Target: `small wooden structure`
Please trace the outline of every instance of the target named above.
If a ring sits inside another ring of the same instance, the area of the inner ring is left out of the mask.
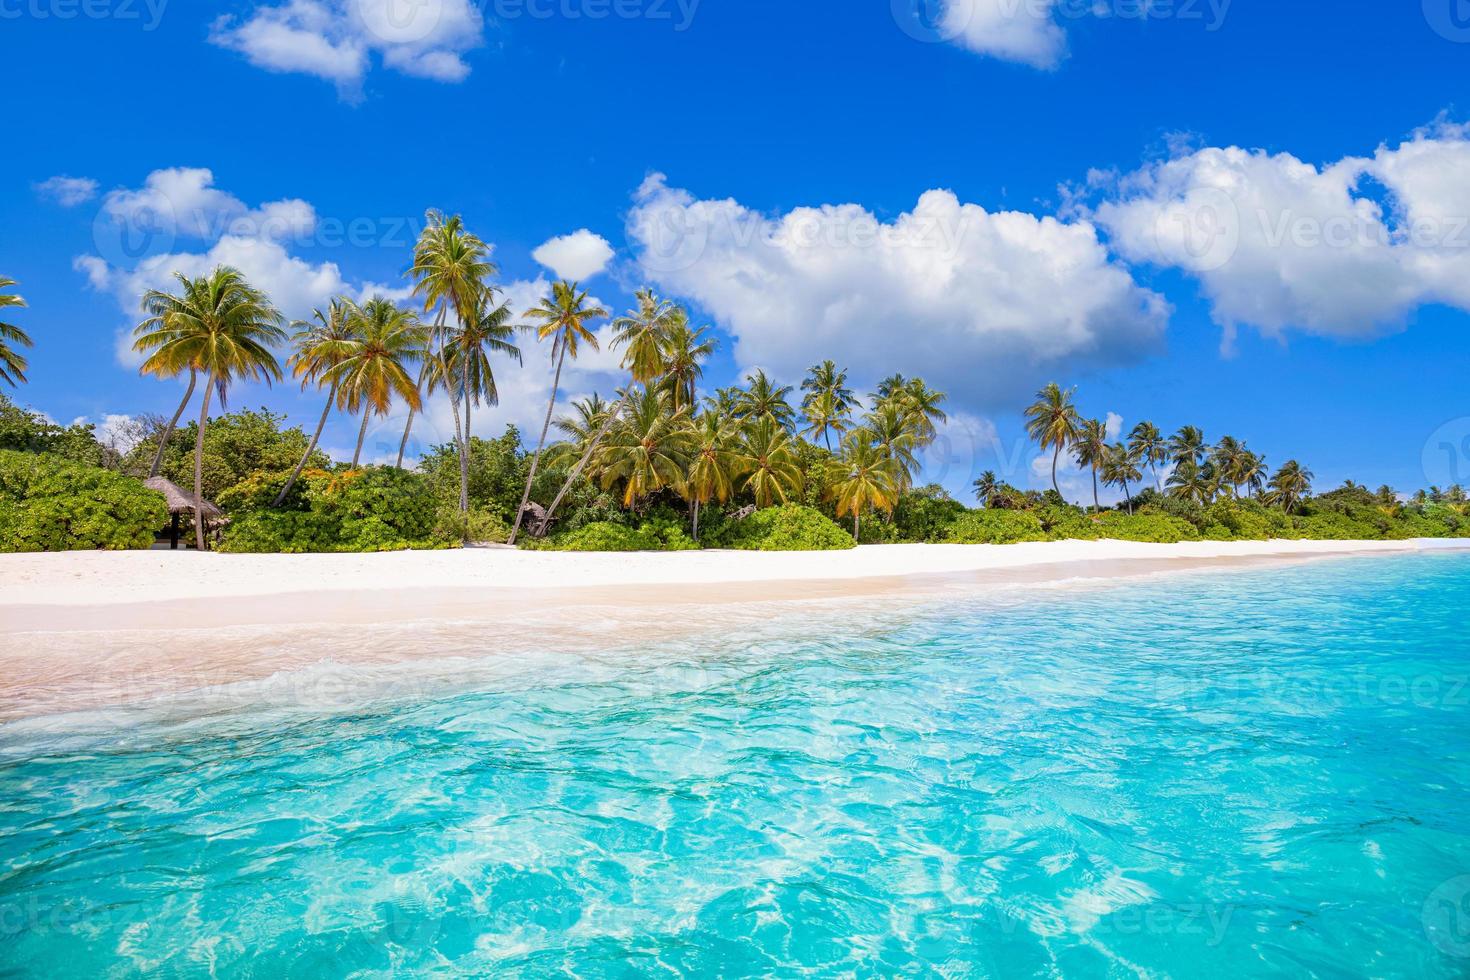
[[[521,523],[533,537],[543,537],[548,530],[547,509],[532,501],[527,503],[521,514]]]
[[[153,477],[144,481],[145,487],[160,493],[164,498],[171,515],[170,532],[171,550],[177,550],[179,545],[179,531],[180,515],[195,512],[193,497],[177,485],[162,477]],[[210,501],[204,499],[201,514],[197,519],[207,522],[222,517],[222,511]]]

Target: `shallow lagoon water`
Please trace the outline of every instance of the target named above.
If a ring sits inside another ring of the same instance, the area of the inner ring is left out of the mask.
[[[596,657],[546,656],[475,670],[486,627],[435,627],[432,649],[458,656],[452,668],[316,668],[290,677],[87,718],[33,719],[0,727],[0,976],[631,976],[635,975],[976,976],[1464,976],[1470,967],[1470,641],[1465,632],[1470,556],[1427,555],[1326,561],[1295,567],[927,602],[804,606],[753,633],[660,644],[625,635]],[[339,628],[290,638],[323,649],[364,638]]]

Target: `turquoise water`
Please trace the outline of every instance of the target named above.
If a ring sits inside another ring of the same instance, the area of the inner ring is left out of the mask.
[[[146,716],[110,736],[29,722],[0,729],[0,976],[946,976],[1465,976],[1470,965],[1470,556],[1338,560],[1294,568],[1085,589],[1043,589],[875,614],[818,608],[741,640],[544,665],[337,712],[213,703],[205,717]],[[487,643],[479,627],[460,638],[468,655]]]

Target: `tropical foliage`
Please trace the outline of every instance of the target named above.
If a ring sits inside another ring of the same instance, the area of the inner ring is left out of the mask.
[[[162,495],[145,488],[140,481],[106,469],[53,456],[0,450],[0,551],[15,552],[146,548],[152,544],[156,534],[169,520]]]

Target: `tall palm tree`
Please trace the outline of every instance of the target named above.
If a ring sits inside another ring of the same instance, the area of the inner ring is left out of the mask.
[[[1270,501],[1289,513],[1297,511],[1310,492],[1313,474],[1295,460],[1289,460],[1275,473],[1270,482]]]
[[[697,384],[703,373],[703,364],[717,349],[718,341],[708,336],[709,327],[690,328],[686,312],[680,308],[664,339],[664,383],[672,395],[674,408],[689,408],[692,412],[696,400]]]
[[[880,402],[874,411],[865,416],[863,428],[871,437],[871,441],[892,465],[892,477],[900,493],[907,490],[912,486],[913,475],[921,468],[915,450],[919,442],[917,418],[900,400],[890,398]]]
[[[894,397],[908,384],[908,380],[900,373],[895,373],[879,382],[877,389],[873,396],[874,404]]]
[[[1129,450],[1140,464],[1148,466],[1154,478],[1157,489],[1163,489],[1157,467],[1169,460],[1167,443],[1157,426],[1148,421],[1141,421],[1132,429],[1128,446]]]
[[[1090,419],[1083,422],[1072,446],[1072,453],[1078,465],[1091,470],[1095,511],[1101,510],[1098,492],[1098,471],[1107,459],[1106,426],[1101,420]]]
[[[737,435],[729,416],[714,410],[706,410],[687,425],[689,461],[683,486],[685,496],[692,508],[692,536],[697,543],[699,536],[699,519],[701,507],[712,502],[724,503],[734,494],[734,481],[739,474],[737,461],[731,447]]]
[[[476,304],[458,330],[447,338],[444,351],[445,368],[464,402],[464,450],[462,462],[462,483],[467,498],[468,471],[472,453],[472,408],[482,404],[492,407],[499,406],[499,395],[490,355],[497,354],[513,359],[518,365],[522,364],[522,351],[512,341],[516,333],[525,328],[512,322],[515,316],[507,303],[495,303],[495,288],[486,285],[481,291]]]
[[[1001,485],[995,472],[987,470],[973,483],[976,497],[983,507],[990,508],[1000,490]]]
[[[1249,493],[1258,495],[1262,492],[1268,473],[1265,457],[1245,449],[1242,454],[1236,476]]]
[[[451,373],[446,350],[452,331],[447,329],[447,318],[451,308],[455,315],[457,331],[462,332],[474,319],[484,301],[485,281],[498,270],[489,259],[489,246],[466,230],[459,215],[447,217],[434,209],[426,213],[427,222],[415,246],[413,262],[408,274],[415,281],[413,295],[421,299],[424,313],[438,307],[433,335],[437,342],[437,363],[433,368],[449,391],[461,472],[460,513],[468,513],[468,431],[462,431],[459,398],[465,398],[467,415],[470,391],[462,376],[458,385],[450,384]],[[415,410],[411,405],[404,438],[405,445]],[[461,375],[470,368],[466,359],[461,365]]]
[[[548,508],[542,530],[549,526],[556,509],[592,459],[602,441],[628,408],[636,385],[651,387],[661,376],[664,366],[664,343],[669,330],[683,313],[674,305],[658,298],[652,289],[645,287],[637,292],[638,308],[613,321],[613,346],[625,348],[621,364],[629,372],[633,383],[624,392],[616,407],[607,417],[586,447],[581,457],[572,469]]]
[[[133,347],[150,355],[144,364],[145,373],[153,373],[148,364],[193,366],[206,376],[195,446],[194,491],[196,546],[204,551],[202,474],[204,441],[212,393],[217,392],[223,405],[232,382],[265,378],[267,382],[282,379],[281,368],[270,348],[286,340],[282,317],[262,292],[250,286],[237,270],[222,266],[205,276],[193,280],[176,273],[184,294],[178,297],[157,289],[146,292],[142,302],[148,315]]]
[[[289,494],[315,449],[338,394],[338,386],[335,381],[327,382],[325,377],[328,371],[351,353],[356,335],[356,322],[349,314],[349,301],[340,297],[331,300],[326,311],[319,309],[313,310],[313,321],[296,321],[297,332],[292,339],[295,349],[287,363],[294,376],[300,379],[303,392],[310,383],[320,388],[325,382],[329,390],[319,421],[299,462],[294,468],[274,502],[274,507],[280,507]]]
[[[1106,450],[1102,467],[1103,480],[1105,484],[1121,487],[1128,509],[1129,515],[1133,515],[1133,506],[1129,484],[1138,482],[1143,476],[1138,464],[1138,457],[1133,450],[1121,441],[1110,446]]]
[[[899,487],[894,463],[874,441],[871,432],[860,429],[850,435],[844,442],[842,455],[830,465],[827,495],[835,502],[835,512],[838,517],[852,515],[854,540],[860,540],[860,519],[863,509],[870,508],[891,512],[898,499]]]
[[[1238,498],[1242,481],[1239,475],[1244,461],[1245,445],[1234,437],[1228,435],[1221,438],[1214,448],[1210,451],[1210,458],[1221,478],[1222,484],[1230,486],[1232,498]]]
[[[142,302],[143,312],[151,314],[134,329],[134,352],[153,351],[140,367],[140,374],[169,378],[176,377],[187,369],[189,373],[189,381],[184,395],[172,416],[160,434],[148,475],[150,479],[159,475],[166,447],[196,389],[199,369],[198,363],[188,360],[185,352],[191,349],[184,345],[165,345],[164,332],[170,329],[164,322],[161,313],[153,313],[154,309],[174,309],[190,303],[189,291],[192,281],[175,272],[179,281],[184,284],[182,296],[172,297],[173,303],[160,305],[152,300],[155,292],[145,293]],[[186,334],[196,328],[194,321],[187,317],[174,317],[171,321]],[[151,339],[146,347],[140,342],[145,336]]]
[[[613,427],[599,456],[602,487],[608,489],[621,480],[624,486],[623,506],[632,508],[643,498],[666,487],[677,489],[682,487],[687,459],[688,435],[684,424],[687,418],[687,410],[669,411],[669,396],[655,389],[644,387],[636,394],[624,418]]]
[[[385,298],[375,297],[363,305],[352,304],[348,312],[354,334],[346,354],[324,373],[324,378],[336,387],[340,406],[351,413],[361,412],[363,416],[351,465],[358,468],[368,422],[372,415],[385,416],[389,414],[393,398],[398,396],[413,412],[421,408],[421,392],[409,369],[423,354],[426,330],[411,311],[401,309]]]
[[[939,406],[948,399],[944,392],[931,389],[920,377],[909,380],[895,396],[914,421],[915,432],[919,445],[926,446],[932,443],[937,436],[936,422],[947,422],[947,415]]]
[[[751,492],[758,507],[766,507],[778,502],[785,503],[790,496],[799,492],[803,483],[801,470],[789,433],[772,414],[762,414],[747,422],[739,439],[732,448],[732,456],[743,479],[741,489]]]
[[[586,344],[594,350],[598,349],[597,339],[587,325],[593,320],[608,316],[602,307],[589,306],[587,292],[578,290],[578,284],[563,280],[554,284],[552,295],[543,298],[538,306],[523,315],[536,322],[537,340],[553,339],[551,357],[555,367],[552,387],[545,419],[509,540],[512,546],[516,541],[549,429],[565,358],[569,355],[575,360],[580,344]]]
[[[25,371],[28,365],[27,359],[15,349],[34,346],[31,338],[19,327],[0,320],[0,379],[13,386],[26,382]],[[0,310],[11,308],[23,308],[27,305],[22,297],[7,290],[17,285],[16,281],[0,275]]]
[[[1053,381],[1038,392],[1037,400],[1025,410],[1026,428],[1029,437],[1038,443],[1041,450],[1053,449],[1051,476],[1054,491],[1060,496],[1056,473],[1059,455],[1076,440],[1080,429],[1080,417],[1072,401],[1075,389],[1063,390]]]
[[[1170,457],[1176,465],[1188,460],[1200,465],[1204,463],[1207,453],[1207,449],[1203,433],[1197,426],[1183,426],[1169,441],[1169,449]]]
[[[548,462],[558,462],[569,459],[580,459],[611,415],[612,406],[595,392],[589,396],[571,403],[573,414],[560,417],[553,422],[553,427],[570,438],[567,442],[554,444],[547,454]]]
[[[787,430],[793,429],[796,413],[786,398],[793,390],[791,386],[779,386],[772,381],[762,369],[746,377],[747,387],[740,394],[736,409],[736,415],[744,421],[768,417]]]
[[[1186,457],[1176,464],[1166,483],[1171,496],[1178,499],[1206,504],[1213,498],[1215,491],[1214,476],[1209,467],[1202,466],[1193,459]]]
[[[800,387],[805,393],[801,408],[809,423],[806,433],[822,437],[829,453],[832,449],[830,435],[834,430],[840,436],[847,431],[851,414],[858,401],[847,384],[847,371],[838,369],[833,360],[826,360],[809,370]]]

